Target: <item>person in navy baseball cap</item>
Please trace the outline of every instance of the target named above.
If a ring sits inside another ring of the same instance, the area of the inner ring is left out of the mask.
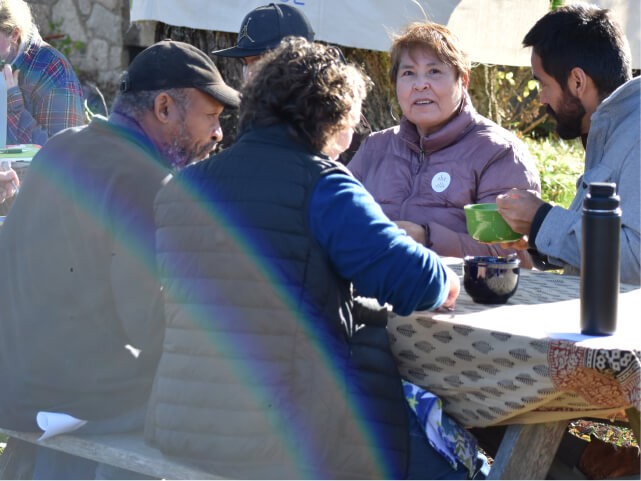
[[[271,3],[267,5],[258,7],[247,14],[243,20],[238,35],[236,46],[212,52],[214,55],[240,58],[244,65],[243,74],[245,80],[253,74],[256,62],[267,52],[276,48],[285,37],[292,36],[304,37],[309,42],[314,41],[315,34],[309,21],[301,10],[289,5]]]

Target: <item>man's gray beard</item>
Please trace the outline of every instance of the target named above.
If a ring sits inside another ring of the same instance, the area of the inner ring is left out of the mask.
[[[174,136],[171,143],[163,145],[162,152],[163,156],[172,169],[180,169],[191,163],[190,156],[180,144],[177,136]]]
[[[213,141],[205,145],[197,151],[193,150],[187,151],[180,141],[180,139],[185,137],[184,126],[179,133],[174,136],[171,143],[163,145],[162,152],[163,156],[170,165],[172,169],[177,170],[181,169],[190,164],[205,158],[213,149],[217,142]]]

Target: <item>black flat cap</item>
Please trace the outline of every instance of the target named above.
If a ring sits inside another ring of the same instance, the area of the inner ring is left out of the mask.
[[[219,101],[224,105],[230,107],[238,107],[240,102],[239,92],[226,84],[214,63],[206,54],[197,48],[187,43],[169,40],[163,40],[152,45],[136,56],[122,78],[120,88],[120,92],[170,89],[175,88],[195,88]]]

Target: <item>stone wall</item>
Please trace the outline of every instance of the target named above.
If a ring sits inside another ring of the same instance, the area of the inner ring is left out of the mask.
[[[121,73],[128,66],[131,55],[142,47],[150,45],[154,40],[155,24],[152,22],[131,26],[129,22],[129,0],[27,0],[31,8],[36,23],[43,37],[66,34],[72,43],[59,47],[68,57],[86,90],[91,90],[93,85],[97,86],[107,99],[108,105],[117,90]],[[58,46],[62,40],[53,38],[49,42]],[[82,42],[75,46],[74,42]]]

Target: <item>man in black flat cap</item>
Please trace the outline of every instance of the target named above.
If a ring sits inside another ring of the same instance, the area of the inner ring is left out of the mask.
[[[214,55],[240,58],[244,65],[243,76],[245,80],[254,73],[256,63],[265,53],[276,48],[286,36],[298,36],[303,37],[310,42],[314,41],[315,34],[308,20],[302,11],[290,5],[270,3],[269,5],[258,7],[247,14],[243,20],[239,32],[236,46],[229,48],[212,52]]]
[[[180,42],[162,40],[139,54],[123,75],[121,87],[108,120],[97,115],[88,126],[66,130],[51,138],[34,158],[28,174],[0,232],[2,276],[0,282],[0,380],[0,427],[26,431],[38,431],[37,414],[44,412],[63,413],[87,423],[77,431],[100,433],[133,430],[143,425],[146,404],[161,349],[164,322],[160,288],[155,273],[155,235],[153,203],[156,194],[172,171],[208,156],[223,136],[218,118],[225,107],[238,107],[239,93],[225,84],[213,61],[196,47]],[[47,451],[37,454],[34,479],[92,479],[96,466],[84,466]]]

